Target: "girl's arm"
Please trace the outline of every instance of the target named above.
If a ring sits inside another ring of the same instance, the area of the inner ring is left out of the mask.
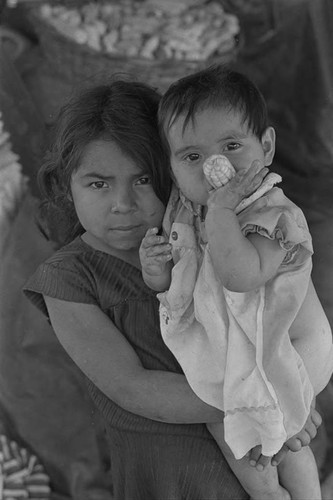
[[[200,400],[194,393],[186,381],[185,376],[170,372],[144,369],[134,350],[122,334],[108,317],[96,305],[75,303],[44,296],[52,326],[60,342],[73,360],[84,373],[107,397],[126,410],[153,420],[172,423],[196,423],[215,422],[223,420],[223,413]]]
[[[286,251],[281,248],[277,240],[271,240],[258,234],[251,234],[245,237],[241,231],[237,217],[232,209],[221,207],[216,203],[209,206],[206,218],[206,230],[210,253],[213,261],[214,267],[224,287],[235,292],[245,292],[259,287],[265,283],[275,275],[285,256]]]

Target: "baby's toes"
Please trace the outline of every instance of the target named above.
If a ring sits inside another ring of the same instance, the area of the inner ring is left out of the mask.
[[[267,466],[270,462],[271,461],[271,457],[265,456],[266,455],[261,455],[257,462],[256,467],[257,470],[259,471],[263,471]]]
[[[286,444],[290,451],[296,452],[300,450],[302,447],[302,441],[298,438],[299,435],[296,437],[293,437],[288,440],[287,440]]]
[[[250,465],[254,467],[256,466],[258,461],[261,456],[261,452],[262,448],[260,445],[258,445],[256,446],[250,450],[249,455],[249,461]]]

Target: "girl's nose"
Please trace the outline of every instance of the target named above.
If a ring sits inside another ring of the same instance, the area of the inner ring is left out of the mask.
[[[135,207],[135,200],[132,192],[128,189],[122,189],[112,193],[111,202],[111,207],[110,209],[112,213],[127,213],[132,211]]]

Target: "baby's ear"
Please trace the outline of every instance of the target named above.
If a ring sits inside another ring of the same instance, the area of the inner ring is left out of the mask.
[[[275,131],[273,127],[269,126],[264,133],[261,140],[262,145],[264,153],[264,158],[265,166],[269,166],[272,162],[274,157],[275,151],[275,142],[276,136]]]

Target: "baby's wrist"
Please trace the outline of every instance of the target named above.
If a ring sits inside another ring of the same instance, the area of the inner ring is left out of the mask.
[[[164,291],[169,288],[171,277],[171,271],[167,265],[164,270],[160,272],[157,271],[153,273],[147,273],[144,271],[142,271],[142,276],[144,281],[148,287],[158,292]]]
[[[158,279],[166,272],[163,270],[159,270],[155,269],[154,271],[150,271],[142,269],[142,274],[144,278],[146,277],[151,280],[155,279],[154,278]]]
[[[209,201],[208,201],[207,205],[208,211],[212,212],[216,210],[221,211],[223,210],[228,211],[234,212],[235,209],[238,204],[239,203],[221,203],[221,201],[213,200]]]
[[[216,210],[214,209],[223,210],[229,210],[234,211],[237,206],[241,200],[239,196],[237,196],[233,193],[224,192],[222,196],[217,190],[211,194],[208,199],[207,204],[207,208],[210,210]]]

